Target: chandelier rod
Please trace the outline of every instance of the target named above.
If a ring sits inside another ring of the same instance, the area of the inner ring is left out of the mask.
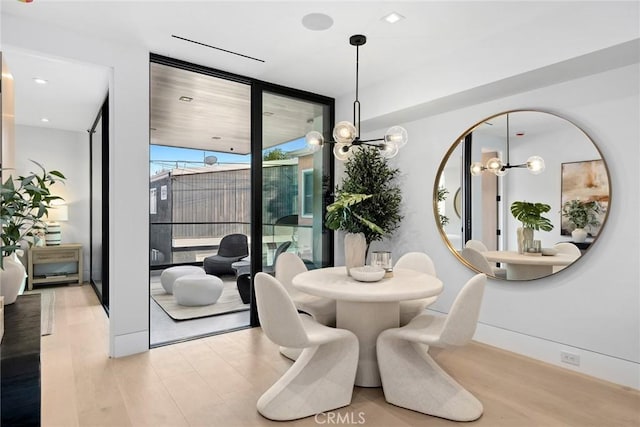
[[[358,141],[360,138],[360,113],[359,90],[359,49],[360,45],[366,43],[366,39],[364,36],[360,36],[364,39],[355,40],[351,38],[350,42],[356,46],[356,77],[355,84],[356,82],[355,99],[353,105],[353,115],[354,125],[356,128],[356,136],[355,141]]]

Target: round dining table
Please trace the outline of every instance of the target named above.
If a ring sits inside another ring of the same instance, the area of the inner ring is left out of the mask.
[[[551,256],[536,256],[521,254],[515,251],[484,251],[482,253],[488,261],[493,262],[506,263],[506,278],[509,280],[530,280],[548,276],[554,273],[553,268],[557,266],[566,266],[576,261],[576,257],[567,254],[561,253]]]
[[[380,387],[381,383],[376,354],[376,343],[378,335],[386,329],[399,327],[400,311],[400,301],[427,298],[440,294],[444,286],[437,277],[415,271],[403,269],[394,269],[392,277],[387,277],[375,282],[360,282],[348,275],[345,267],[331,267],[307,271],[294,277],[292,283],[299,290],[310,294],[330,298],[336,300],[336,327],[353,331],[359,341],[359,359],[355,382],[355,385],[363,387]]]

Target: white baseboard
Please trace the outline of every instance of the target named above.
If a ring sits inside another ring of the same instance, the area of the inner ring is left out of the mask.
[[[551,364],[614,383],[640,390],[640,364],[610,356],[546,340],[488,325],[479,323],[473,339],[480,342]],[[561,362],[561,352],[566,352],[579,356],[580,365],[576,366]]]
[[[114,358],[127,356],[130,355],[145,352],[149,350],[149,331],[145,330],[128,334],[113,336],[110,340],[109,356]]]

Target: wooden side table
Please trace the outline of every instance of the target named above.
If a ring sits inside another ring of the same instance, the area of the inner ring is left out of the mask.
[[[63,244],[55,246],[32,247],[29,251],[28,268],[28,290],[32,290],[34,284],[45,284],[71,282],[76,282],[81,285],[83,281],[83,249],[81,244]],[[40,264],[53,264],[56,263],[77,263],[77,273],[47,275],[34,277],[34,266]]]

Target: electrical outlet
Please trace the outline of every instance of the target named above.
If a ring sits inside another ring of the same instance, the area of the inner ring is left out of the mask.
[[[580,366],[580,356],[576,354],[562,351],[561,354],[561,362],[577,366]]]

